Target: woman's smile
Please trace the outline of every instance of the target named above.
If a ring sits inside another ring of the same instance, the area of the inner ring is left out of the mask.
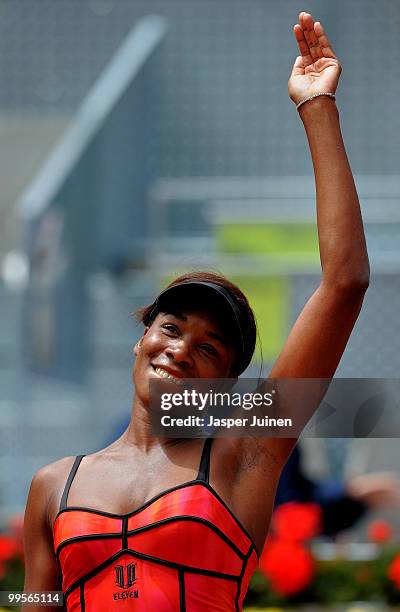
[[[160,366],[153,364],[151,364],[152,367],[155,373],[160,377],[168,380],[176,384],[181,386],[183,383],[183,376],[178,375],[176,374],[172,374],[172,373],[169,369],[164,366]]]

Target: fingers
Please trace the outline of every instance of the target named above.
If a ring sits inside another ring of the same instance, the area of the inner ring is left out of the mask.
[[[335,58],[336,60],[336,56],[332,48],[326,35],[323,27],[320,22],[315,22],[314,27],[314,31],[319,43],[322,52],[324,57]]]
[[[319,22],[314,22],[312,15],[303,11],[299,15],[299,24],[294,25],[294,34],[303,58],[304,67],[305,67],[315,62],[319,59],[325,57],[337,59],[324,30],[323,25]]]
[[[323,57],[322,49],[321,49],[319,41],[314,30],[314,21],[311,14],[305,12],[301,12],[299,16],[299,22],[301,27],[311,55],[314,62]]]
[[[302,27],[298,24],[296,24],[293,29],[294,33],[301,55],[303,63],[304,68],[313,63],[313,59],[307,42],[304,35]]]

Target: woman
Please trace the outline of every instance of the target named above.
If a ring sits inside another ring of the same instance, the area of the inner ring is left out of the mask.
[[[239,376],[250,362],[255,342],[255,322],[246,298],[236,287],[218,275],[202,273],[179,278],[153,304],[140,312],[146,329],[135,347],[136,360],[133,375],[135,390],[130,424],[124,434],[107,448],[88,456],[68,457],[40,469],[32,481],[25,518],[26,576],[25,591],[65,590],[67,610],[240,610],[247,586],[265,540],[278,478],[293,446],[294,439],[252,438],[203,440],[155,438],[150,435],[149,380],[162,377],[178,384],[180,378],[218,378]],[[361,308],[369,277],[369,266],[357,194],[343,144],[334,96],[341,69],[321,24],[303,11],[293,29],[301,54],[295,61],[289,81],[289,94],[298,109],[306,131],[315,172],[319,244],[322,269],[321,282],[299,316],[270,374],[271,378],[332,378]]]

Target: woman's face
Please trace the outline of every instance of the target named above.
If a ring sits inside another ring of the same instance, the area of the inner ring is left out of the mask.
[[[142,337],[136,345],[135,350],[136,359],[133,371],[133,379],[138,397],[147,404],[149,400],[149,381],[153,379],[168,378],[172,382],[178,383],[180,378],[225,378],[229,377],[235,358],[235,352],[223,335],[216,319],[206,311],[195,311],[189,310],[178,313],[158,313],[150,327],[146,328]]]

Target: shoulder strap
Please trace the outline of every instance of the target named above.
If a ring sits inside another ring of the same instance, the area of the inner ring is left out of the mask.
[[[200,480],[209,483],[210,461],[210,455],[213,438],[209,437],[205,441],[203,447],[199,468],[198,474],[196,480]]]
[[[78,468],[82,459],[86,455],[77,455],[71,469],[67,480],[65,486],[61,500],[59,510],[65,509],[67,506],[67,501],[70,488],[73,480],[76,474]]]

